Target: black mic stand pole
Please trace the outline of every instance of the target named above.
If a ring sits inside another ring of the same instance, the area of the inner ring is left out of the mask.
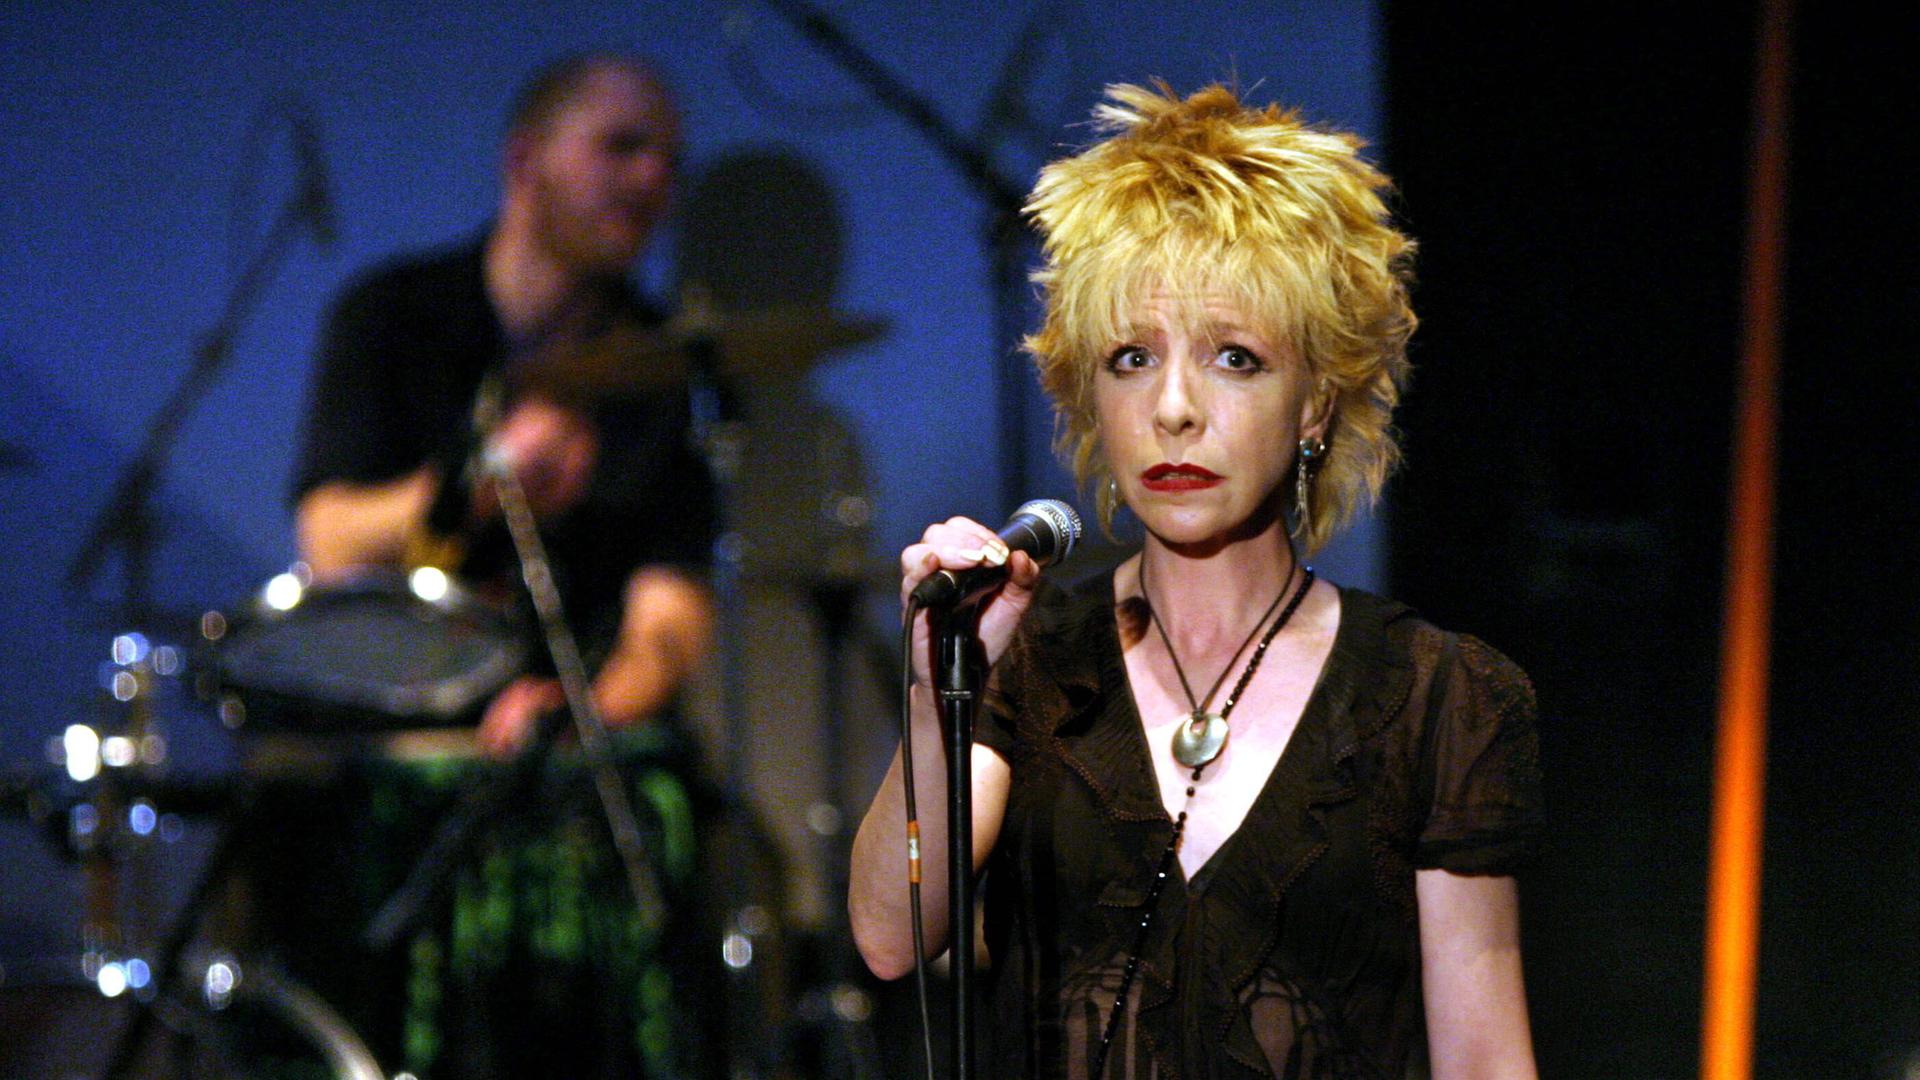
[[[69,590],[80,591],[95,577],[114,547],[123,548],[127,588],[123,600],[123,618],[131,629],[145,629],[154,616],[151,573],[156,534],[149,499],[184,422],[231,357],[233,343],[244,320],[253,309],[310,213],[306,197],[298,195],[285,203],[265,239],[235,285],[219,319],[196,348],[190,368],[150,424],[135,459],[122,474],[79,551],[67,566],[64,582]]]
[[[978,605],[966,604],[957,608],[932,610],[938,641],[935,683],[939,699],[948,768],[949,952],[951,979],[951,1055],[953,1080],[973,1080],[975,1068],[972,986],[975,882],[972,861],[972,785],[971,752],[981,679],[977,633]]]
[[[1024,190],[996,168],[989,147],[958,132],[933,106],[864,51],[823,12],[802,0],[767,0],[769,7],[812,41],[873,94],[884,107],[903,118],[926,139],[976,192],[988,208],[983,238],[988,248],[989,284],[994,300],[994,363],[1001,463],[1001,503],[1016,506],[1026,497],[1027,439],[1026,406],[1029,373],[1017,353],[1024,293],[1020,257],[1029,233],[1023,226]]]
[[[285,202],[264,240],[233,287],[219,317],[196,348],[189,369],[148,426],[141,445],[65,571],[64,585],[76,593],[93,581],[115,548],[122,549],[126,585],[121,601],[122,630],[153,630],[158,615],[152,589],[153,554],[158,539],[150,500],[181,427],[229,361],[238,331],[290,250],[292,241],[311,215],[307,199],[303,192]],[[173,968],[197,924],[213,883],[223,874],[233,846],[234,817],[223,818],[214,854],[183,911],[165,936],[145,995],[132,995],[134,1015],[116,1039],[102,1074],[110,1079],[126,1074],[151,1024],[153,1004],[177,974]]]

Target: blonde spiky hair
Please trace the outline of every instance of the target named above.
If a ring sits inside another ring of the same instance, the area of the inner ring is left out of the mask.
[[[1100,456],[1092,398],[1093,377],[1110,351],[1127,338],[1130,314],[1153,289],[1167,289],[1195,304],[1207,294],[1231,297],[1266,336],[1291,346],[1329,417],[1328,450],[1311,491],[1305,548],[1315,552],[1365,504],[1371,505],[1400,456],[1390,418],[1407,375],[1406,343],[1417,322],[1406,297],[1414,242],[1392,227],[1382,196],[1391,182],[1358,154],[1364,142],[1350,134],[1310,127],[1289,109],[1245,107],[1234,90],[1216,83],[1182,100],[1161,80],[1151,86],[1113,84],[1093,115],[1104,140],[1044,168],[1025,208],[1042,234],[1044,263],[1033,275],[1046,303],[1043,326],[1025,341],[1056,411],[1059,445],[1083,483],[1092,485],[1102,522],[1109,525],[1115,509]]]

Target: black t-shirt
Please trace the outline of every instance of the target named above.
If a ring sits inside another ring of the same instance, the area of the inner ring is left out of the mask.
[[[395,480],[433,461],[446,477],[457,472],[468,453],[474,397],[488,373],[506,371],[519,355],[485,293],[482,244],[476,242],[379,267],[350,286],[335,303],[324,329],[292,493],[295,500],[330,480],[370,484]],[[592,411],[600,436],[600,455],[585,499],[561,518],[541,528],[571,622],[590,655],[609,645],[617,632],[627,578],[642,564],[673,564],[700,573],[709,561],[715,501],[708,470],[690,442],[685,388],[671,388],[604,403]],[[457,571],[468,582],[503,583],[518,580],[505,527],[496,521],[468,540],[468,555]],[[659,320],[628,287],[611,287],[605,299],[609,314],[647,324]]]

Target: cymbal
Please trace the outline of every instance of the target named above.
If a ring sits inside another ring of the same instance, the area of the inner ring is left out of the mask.
[[[677,320],[660,327],[617,326],[585,342],[537,356],[515,371],[516,387],[566,400],[593,399],[656,390],[684,383],[690,373],[692,353],[701,348],[713,348],[722,375],[731,382],[754,383],[790,379],[805,374],[828,352],[874,340],[886,331],[884,319],[845,317],[827,308],[809,305],[784,305],[693,320]]]

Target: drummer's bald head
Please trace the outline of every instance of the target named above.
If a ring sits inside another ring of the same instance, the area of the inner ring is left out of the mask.
[[[551,61],[533,73],[518,92],[508,113],[504,135],[509,139],[519,136],[540,134],[562,112],[579,97],[596,75],[606,71],[629,73],[650,84],[665,98],[665,86],[649,62],[636,55],[608,50],[571,54]]]

